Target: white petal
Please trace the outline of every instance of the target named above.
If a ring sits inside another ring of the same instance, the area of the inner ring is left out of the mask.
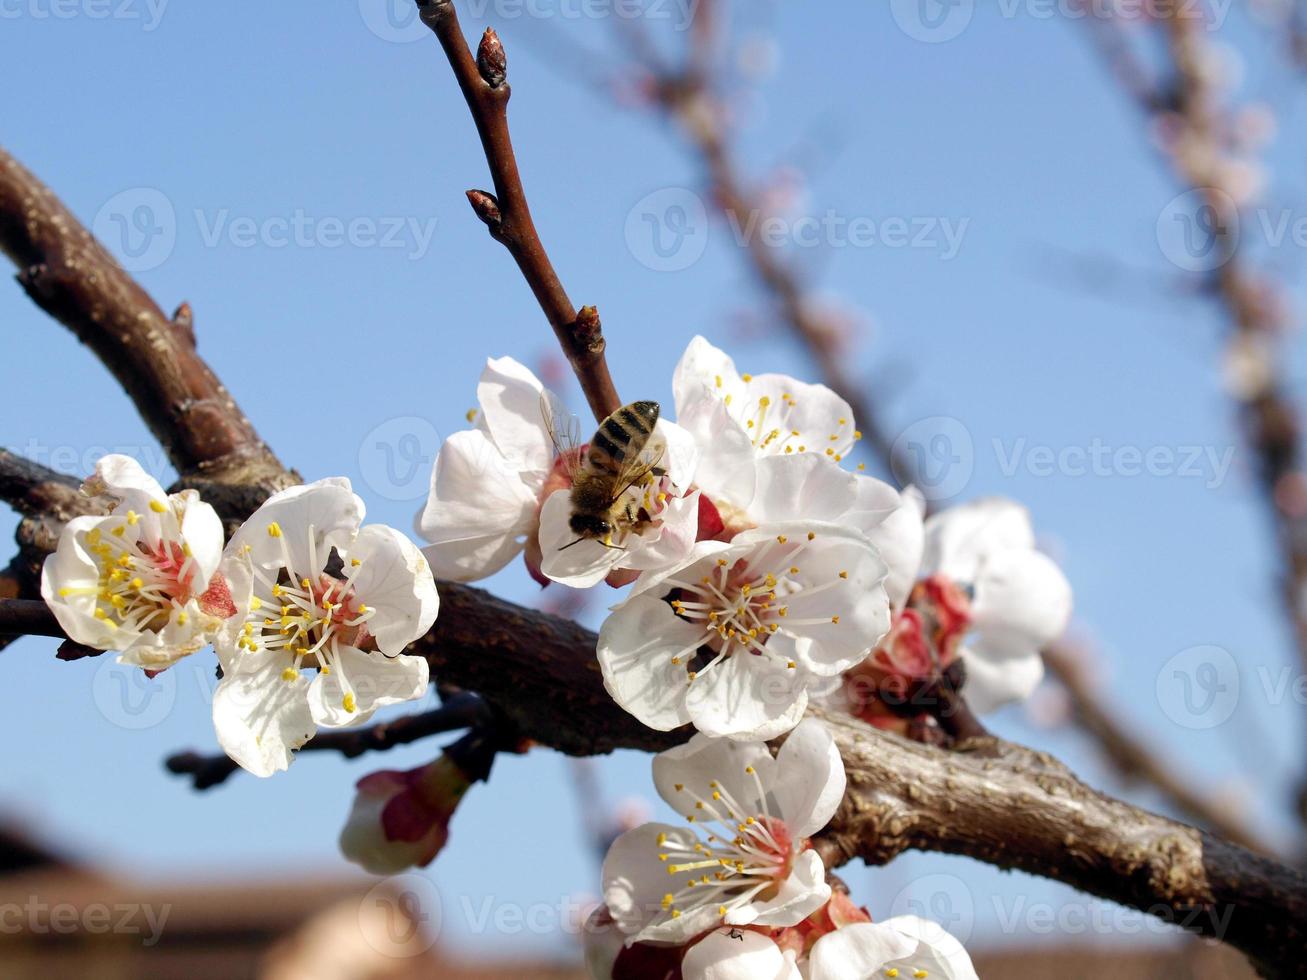
[[[710,933],[689,948],[682,962],[681,972],[684,980],[775,980],[787,976],[788,966],[786,958],[775,942],[761,933],[750,930],[720,929]]]
[[[914,970],[923,970],[937,980],[978,980],[974,967],[962,944],[938,923],[912,915],[902,915],[885,920],[882,924],[919,943],[917,950],[901,963],[900,976],[911,976]]]
[[[954,507],[931,516],[926,522],[922,577],[943,573],[962,583],[972,583],[984,558],[1001,551],[1014,548],[1034,548],[1034,536],[1027,511],[1020,505],[1004,498],[985,498]]]
[[[352,579],[355,593],[362,603],[377,610],[365,624],[384,654],[398,654],[410,643],[427,633],[436,619],[439,603],[435,582],[425,559],[417,547],[397,530],[385,525],[368,525],[362,529],[353,543],[341,556],[360,563]]]
[[[511,357],[488,360],[477,389],[477,395],[489,434],[510,467],[515,471],[535,473],[543,479],[551,467],[555,454],[552,436],[542,413],[541,398],[546,389],[531,371]],[[546,396],[554,407],[559,405],[557,398],[550,393]]]
[[[742,383],[731,358],[701,336],[695,336],[689,343],[674,371],[672,386],[678,419],[693,406],[705,401],[718,401],[724,394],[738,391]]]
[[[801,671],[774,665],[768,658],[747,654],[737,654],[699,675],[690,685],[685,701],[690,719],[700,731],[710,736],[765,741],[792,729],[802,717],[808,698]]]
[[[857,499],[858,484],[855,475],[844,470],[829,457],[813,453],[768,456],[758,461],[756,493],[748,508],[750,518],[758,525],[795,520],[839,521],[853,509]]]
[[[696,491],[686,497],[673,497],[667,500],[658,516],[660,524],[641,535],[628,537],[626,541],[627,553],[616,566],[644,571],[662,569],[681,563],[693,553],[697,537],[700,493]]]
[[[696,800],[706,800],[710,806],[714,781],[737,804],[750,812],[761,812],[763,801],[759,799],[758,786],[769,787],[773,782],[775,762],[764,743],[711,738],[697,733],[689,742],[658,754],[653,761],[653,779],[659,795],[682,816],[696,815]],[[752,766],[756,774],[745,771]]]
[[[961,650],[961,656],[966,666],[966,678],[964,692],[968,705],[979,714],[989,713],[1008,703],[1025,700],[1035,691],[1044,675],[1043,659],[1038,652],[1011,655],[992,653],[978,642]]]
[[[349,480],[342,478],[329,478],[305,485],[292,487],[272,495],[235,533],[228,545],[226,553],[233,556],[249,546],[249,558],[262,567],[281,567],[283,560],[283,541],[292,562],[291,570],[295,575],[315,578],[320,574],[330,555],[331,546],[347,544],[363,520],[365,508],[362,500],[351,491]],[[275,523],[280,528],[281,537],[274,537],[268,530]],[[315,563],[310,560],[310,527],[314,543]]]
[[[781,882],[776,896],[764,902],[755,902],[731,911],[724,920],[729,924],[781,927],[797,925],[828,902],[831,896],[831,889],[826,880],[826,868],[819,855],[814,850],[807,850],[795,856],[790,874]]]
[[[842,456],[849,452],[855,441],[855,426],[851,408],[845,400],[825,385],[806,383],[784,374],[761,374],[746,384],[747,398],[733,400],[733,408],[738,401],[742,410],[749,411],[743,407],[756,405],[762,397],[770,398],[772,406],[783,405],[783,396],[790,395],[789,411],[784,415],[784,425],[791,431],[798,431],[800,435],[790,440],[791,446],[806,445],[806,451],[825,455],[827,450]]]
[[[815,719],[805,719],[791,733],[778,753],[777,768],[771,788],[776,798],[781,817],[796,837],[810,837],[828,824],[843,798],[846,786],[845,768],[835,743],[826,725]]]
[[[220,518],[212,506],[200,500],[198,493],[189,490],[172,497],[173,507],[183,502],[184,510],[180,530],[198,570],[193,581],[196,593],[202,593],[221,562],[225,538],[223,526]]]
[[[612,612],[600,630],[597,651],[606,689],[619,705],[649,727],[665,731],[676,729],[690,720],[684,701],[688,690],[687,665],[695,644],[703,638],[703,631],[678,618],[664,601],[646,595],[633,598]],[[670,663],[679,653],[680,665]]]
[[[687,909],[680,917],[672,918],[663,913],[660,902],[668,889],[670,880],[666,864],[657,859],[664,849],[658,842],[663,833],[669,845],[689,850],[698,842],[698,837],[683,828],[665,824],[647,823],[623,834],[612,844],[604,861],[602,870],[603,898],[620,930],[633,940],[673,943],[683,942],[719,922],[715,906]]]
[[[820,938],[812,948],[809,958],[809,973],[811,980],[870,980],[891,963],[909,956],[916,950],[918,943],[887,924],[879,923],[857,923],[845,926]]]
[[[868,538],[876,548],[888,567],[888,574],[885,585],[889,600],[894,609],[902,610],[914,584],[919,576],[925,540],[925,532],[923,520],[924,500],[913,487],[901,494],[900,505],[879,524],[866,531]]]
[[[150,500],[160,503],[167,503],[167,494],[157,480],[148,474],[135,459],[121,454],[109,454],[97,461],[94,475],[87,483],[87,490],[93,493],[105,493],[120,500],[139,512],[148,511]]]
[[[433,472],[430,495],[417,523],[420,533],[433,544],[423,551],[438,578],[465,582],[487,577],[505,566],[524,546],[526,537],[534,530],[538,486],[527,486],[485,433],[468,429],[450,436],[440,449]]]
[[[1009,644],[1020,650],[1043,647],[1061,635],[1070,619],[1072,603],[1071,587],[1057,565],[1045,555],[1031,549],[1012,549],[996,553],[983,563],[976,580],[972,611],[974,628],[984,635],[990,645]]]
[[[591,538],[579,538],[569,525],[572,509],[569,490],[563,489],[550,494],[540,512],[539,542],[542,552],[541,571],[552,580],[574,588],[588,588],[601,582],[626,554],[618,547],[606,547],[601,541]]]
[[[424,658],[413,656],[389,657],[379,652],[365,652],[349,646],[338,646],[329,673],[320,671],[310,684],[307,701],[314,721],[323,727],[345,727],[365,722],[379,707],[415,700],[425,695],[429,680],[428,664]],[[347,692],[355,695],[355,711],[350,711],[345,706]]]
[[[134,640],[139,634],[114,628],[94,616],[99,578],[98,565],[84,547],[84,535],[93,528],[121,524],[121,519],[92,516],[80,516],[69,521],[61,533],[54,553],[47,557],[42,568],[40,593],[66,634],[76,642],[102,650],[120,649]],[[61,590],[68,590],[67,594],[61,595]],[[86,594],[74,594],[83,590]]]
[[[677,423],[693,434],[700,451],[695,477],[695,484],[703,489],[719,507],[728,505],[741,509],[748,507],[755,495],[757,454],[745,429],[733,419],[721,401],[710,398],[697,401],[679,411]]]
[[[308,679],[301,674],[292,681],[285,681],[280,674],[290,659],[286,655],[262,651],[258,653],[244,653],[240,667],[227,673],[216,689],[213,704],[213,719],[218,742],[229,757],[253,774],[264,777],[289,767],[294,751],[311,738],[315,730],[307,701]]]
[[[663,452],[659,467],[665,471],[669,480],[679,492],[684,493],[691,485],[694,480],[700,454],[698,444],[693,434],[679,425],[664,418],[660,418],[656,426],[654,439],[661,441]]]

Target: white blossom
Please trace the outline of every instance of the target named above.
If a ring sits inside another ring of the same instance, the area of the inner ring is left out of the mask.
[[[836,677],[864,659],[889,628],[890,612],[883,584],[887,568],[867,539],[856,531],[837,525],[813,521],[771,525],[737,534],[730,543],[701,542],[690,559],[676,567],[642,577],[626,601],[616,606],[600,630],[598,654],[607,690],[621,706],[653,729],[670,730],[690,722],[707,735],[768,740],[794,727],[803,715],[813,679]]]
[[[223,673],[212,707],[219,742],[230,757],[251,772],[265,776],[289,766],[293,752],[312,736],[317,726],[338,727],[364,723],[378,707],[419,698],[427,691],[428,669],[425,659],[402,654],[407,645],[428,631],[438,612],[438,595],[423,553],[397,530],[383,525],[361,526],[365,506],[342,477],[288,489],[271,496],[231,538],[223,564],[237,612],[220,630],[216,645]]]
[[[689,821],[689,828],[652,822],[627,832],[613,843],[603,867],[604,902],[627,942],[683,943],[717,926],[785,927],[797,924],[825,904],[832,894],[820,859],[807,840],[829,822],[844,794],[846,773],[828,730],[817,720],[807,720],[795,729],[774,759],[762,742],[745,743],[696,735],[689,743],[658,755],[654,763],[654,781],[662,798]]]
[[[132,459],[118,454],[102,457],[83,491],[110,503],[108,516],[77,516],[64,527],[55,552],[44,562],[40,592],[69,638],[97,649],[120,651],[120,662],[158,671],[207,645],[222,616],[233,612],[217,571],[223,548],[223,527],[217,514],[193,489],[170,495]]]

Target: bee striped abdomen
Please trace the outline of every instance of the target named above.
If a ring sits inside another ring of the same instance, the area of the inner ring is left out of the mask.
[[[612,474],[617,474],[629,454],[639,454],[647,443],[659,418],[660,408],[656,401],[640,401],[624,406],[606,418],[600,425],[591,442],[588,455],[588,462],[597,469]]]

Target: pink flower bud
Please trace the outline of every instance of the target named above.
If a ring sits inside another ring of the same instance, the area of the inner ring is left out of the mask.
[[[385,770],[369,774],[359,780],[352,810],[340,837],[340,847],[346,858],[374,874],[394,874],[409,868],[427,866],[443,848],[449,836],[449,821],[471,782],[460,766],[446,754],[430,764],[408,771]]]

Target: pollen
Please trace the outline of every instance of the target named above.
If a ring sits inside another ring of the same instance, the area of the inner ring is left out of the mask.
[[[465,414],[465,418],[468,423],[474,423],[478,412],[477,408],[469,408]]]
[[[786,543],[788,539],[785,535],[778,535],[777,538],[778,543],[782,544]]]
[[[157,500],[151,500],[148,505],[152,511],[156,513],[165,513],[168,507],[163,503]]]
[[[807,535],[808,541],[812,541],[816,538],[815,532],[810,531]]]
[[[343,709],[353,714],[357,709],[357,705],[356,698],[353,692],[349,692],[344,695],[342,702]]]
[[[831,622],[834,624],[839,624],[841,618],[837,615],[831,616]]]
[[[753,375],[745,373],[741,376],[743,381],[747,383],[753,381]]]
[[[288,682],[293,682],[298,678],[299,673],[294,667],[286,667],[281,674],[282,679]]]
[[[271,522],[267,527],[267,532],[270,537],[275,538],[280,538],[282,535],[282,531],[279,524],[276,522]]]
[[[127,513],[127,523],[132,526],[134,526],[139,522],[140,516],[134,511],[130,509]]]
[[[839,579],[848,579],[849,573],[845,570],[839,572]]]

